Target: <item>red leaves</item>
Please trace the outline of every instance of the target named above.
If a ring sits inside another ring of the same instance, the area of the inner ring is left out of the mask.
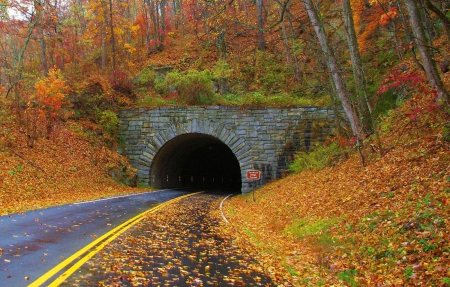
[[[419,114],[421,110],[421,108],[418,107],[411,109],[410,112],[409,112],[404,115],[412,120],[414,120],[418,118],[419,116]]]
[[[387,90],[392,89],[409,87],[414,88],[419,85],[425,83],[425,80],[422,75],[417,72],[413,72],[403,71],[399,69],[394,69],[385,79],[383,83],[379,88],[378,93],[385,93]]]
[[[336,136],[331,139],[326,141],[325,144],[327,146],[332,143],[335,142],[341,147],[351,147],[355,145],[356,143],[356,139],[357,138],[353,137],[349,139],[347,137],[341,136]]]

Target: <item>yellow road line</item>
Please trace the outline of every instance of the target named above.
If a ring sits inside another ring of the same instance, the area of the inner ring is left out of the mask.
[[[58,286],[67,278],[72,274],[87,261],[95,255],[109,243],[130,228],[142,220],[143,220],[146,215],[153,213],[161,209],[165,206],[174,202],[190,196],[204,192],[202,191],[181,196],[166,202],[150,209],[132,218],[106,233],[81,249],[53,268],[39,278],[35,281],[31,283],[28,287],[35,287],[40,286],[51,278],[76,259],[93,248],[94,249],[78,261],[70,268],[49,285],[47,286]],[[104,240],[106,241],[99,245],[97,245]]]

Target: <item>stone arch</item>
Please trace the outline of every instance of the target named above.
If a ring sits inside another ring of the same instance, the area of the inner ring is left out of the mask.
[[[245,139],[236,134],[232,127],[228,127],[221,123],[205,120],[191,119],[186,121],[186,118],[180,119],[174,118],[169,125],[153,132],[147,140],[145,147],[140,155],[138,164],[140,172],[139,177],[139,181],[145,184],[152,185],[152,180],[150,177],[150,173],[153,166],[153,161],[163,147],[171,141],[180,136],[191,134],[199,134],[209,136],[214,138],[226,145],[235,156],[239,164],[241,175],[241,191],[243,192],[248,188],[245,182],[247,170],[252,168],[251,163],[252,158],[250,154],[250,149],[246,143]]]

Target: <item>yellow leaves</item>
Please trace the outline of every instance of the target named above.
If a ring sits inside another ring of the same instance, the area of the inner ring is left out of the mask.
[[[59,69],[52,69],[49,72],[49,76],[37,82],[34,87],[36,90],[36,95],[37,99],[41,102],[45,102],[50,97],[54,101],[62,101],[67,94],[69,90],[65,82],[61,77]]]
[[[136,48],[131,45],[132,44],[126,43],[125,42],[124,47],[128,52],[132,53],[137,50],[136,49]]]
[[[131,31],[133,34],[137,34],[139,32],[140,28],[140,26],[138,25],[133,25],[131,29]]]

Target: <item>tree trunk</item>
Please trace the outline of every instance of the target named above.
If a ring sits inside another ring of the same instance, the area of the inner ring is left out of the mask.
[[[48,68],[46,58],[46,48],[43,30],[42,29],[41,22],[37,23],[37,27],[39,35],[40,50],[41,60],[43,72],[45,76],[48,76]]]
[[[181,38],[184,39],[185,34],[184,17],[184,13],[183,4],[182,0],[179,0],[180,10],[180,16],[181,32]]]
[[[150,8],[150,3],[147,1],[145,1],[143,7],[145,19],[145,44],[146,54],[148,55],[150,51],[150,49],[149,45],[151,36],[150,31],[150,22],[148,14],[149,13],[148,11]]]
[[[105,8],[103,8],[103,16],[104,22],[101,29],[101,69],[104,70],[105,70],[106,66],[106,61],[107,57],[106,52],[106,36],[107,32],[106,31],[108,20],[107,16],[107,12]]]
[[[443,28],[444,28],[444,32],[447,38],[447,41],[450,41],[450,19],[448,18],[447,17],[445,13],[443,12],[437,7],[429,0],[425,0],[428,9],[429,9],[437,15],[442,22]]]
[[[359,50],[357,38],[355,30],[353,16],[351,7],[350,0],[342,0],[343,7],[344,25],[345,26],[352,67],[354,77],[359,114],[361,121],[363,131],[367,133],[371,133],[373,129],[371,117],[371,110],[368,101],[366,91],[366,82],[364,70]]]
[[[400,34],[397,28],[397,23],[396,25],[395,21],[392,21],[393,32],[394,42],[395,40],[397,54],[400,61],[404,61],[404,55],[402,47],[403,47],[401,39],[399,38],[399,34]]]
[[[218,29],[218,33],[216,41],[219,52],[219,58],[224,61],[226,61],[227,53],[226,39],[225,41],[226,34],[224,30],[221,25]]]
[[[258,39],[257,41],[258,45],[258,49],[261,51],[265,51],[266,47],[266,43],[264,37],[264,26],[263,7],[263,0],[256,0],[257,4],[257,9],[258,29]]]
[[[40,50],[41,62],[44,76],[48,76],[48,67],[46,55],[46,45],[45,41],[44,34],[42,27],[41,21],[38,21],[37,26],[38,33],[39,37]],[[41,0],[40,5],[42,10],[44,9],[45,1],[46,0]]]
[[[445,89],[437,69],[437,67],[432,55],[431,46],[430,42],[425,33],[424,28],[422,25],[422,20],[415,0],[404,0],[407,7],[411,25],[414,36],[414,41],[421,56],[423,67],[427,76],[427,78],[433,89],[437,89],[438,99],[443,101],[448,102],[449,94]]]
[[[361,133],[359,120],[354,111],[351,105],[349,94],[344,81],[342,77],[338,68],[337,62],[331,48],[328,43],[325,30],[323,24],[320,22],[318,13],[313,5],[312,0],[304,0],[303,2],[311,23],[314,29],[320,45],[322,51],[327,62],[327,66],[336,89],[336,91],[343,107],[345,113],[349,121],[353,134],[357,139],[361,138]]]
[[[116,60],[115,41],[114,29],[113,18],[113,4],[112,0],[109,0],[109,13],[110,19],[109,23],[110,27],[111,38],[112,56],[112,69],[115,70],[116,70]]]
[[[28,46],[28,44],[31,38],[32,33],[37,24],[39,23],[41,15],[41,9],[40,5],[41,5],[39,1],[34,1],[35,12],[36,14],[34,23],[33,21],[32,23],[30,19],[30,24],[28,27],[27,34],[23,47],[20,49],[15,62],[15,72],[16,80],[17,82],[12,84],[13,85],[17,84],[22,78],[23,66],[23,57]],[[33,20],[33,15],[29,18]]]
[[[292,65],[293,73],[295,81],[298,85],[300,83],[303,75],[299,65],[297,57],[295,53],[295,41],[293,25],[292,21],[292,17],[288,8],[289,4],[285,5],[286,12],[282,14],[283,19],[281,19],[283,40],[285,46],[286,52],[286,58],[288,63]],[[287,18],[288,22],[289,32],[289,36],[288,34],[286,25],[285,18]],[[283,9],[283,4],[281,1],[277,1],[281,8]],[[290,39],[290,44],[289,42]]]
[[[160,33],[160,45],[164,45],[163,44],[165,40],[166,22],[165,15],[165,11],[166,1],[164,0],[160,0],[160,25],[162,33]]]

